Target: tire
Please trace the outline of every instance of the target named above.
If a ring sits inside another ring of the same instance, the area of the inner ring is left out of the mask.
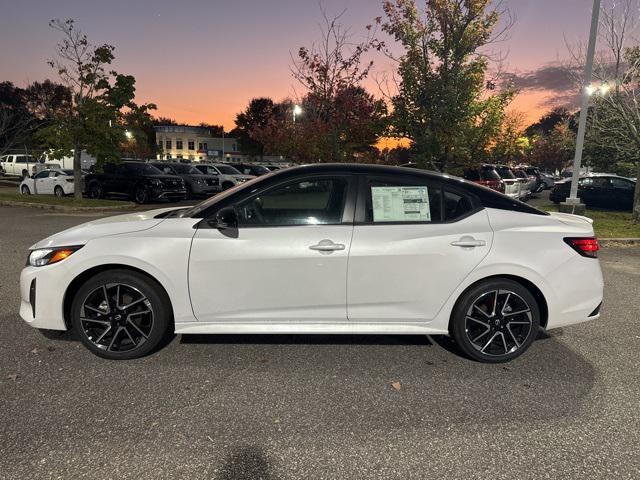
[[[26,195],[30,195],[31,193],[29,187],[25,185],[24,184],[21,188],[21,194]]]
[[[172,320],[172,308],[166,293],[157,282],[139,273],[127,270],[109,270],[100,273],[91,278],[79,289],[74,298],[71,310],[71,324],[81,341],[92,353],[103,358],[118,360],[138,358],[149,354],[162,344]]]
[[[450,323],[450,332],[460,349],[471,359],[485,363],[500,363],[510,361],[526,351],[537,335],[540,324],[540,310],[537,302],[531,293],[523,285],[508,279],[493,279],[480,282],[463,293],[454,307]]]
[[[99,199],[103,198],[104,194],[104,192],[102,187],[99,182],[95,181],[89,185],[88,194],[88,196],[92,199]]]
[[[63,188],[59,186],[57,186],[54,188],[54,192],[55,196],[61,198],[65,196],[65,194]]]
[[[224,182],[222,185],[222,191],[227,190],[233,187],[235,185],[231,182]]]
[[[134,196],[134,201],[139,204],[144,204],[148,202],[149,200],[149,195],[147,190],[143,187],[137,187],[135,188],[133,198]]]

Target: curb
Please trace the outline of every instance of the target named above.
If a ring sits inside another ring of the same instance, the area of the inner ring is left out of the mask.
[[[627,246],[640,245],[640,238],[607,238],[603,239],[599,238],[598,241],[600,245],[605,247],[610,246],[618,246],[622,245]]]
[[[36,208],[46,210],[54,210],[70,212],[94,212],[128,210],[135,208],[136,204],[129,204],[114,206],[89,207],[75,206],[68,206],[37,203],[13,201],[0,200],[0,206],[12,206]]]

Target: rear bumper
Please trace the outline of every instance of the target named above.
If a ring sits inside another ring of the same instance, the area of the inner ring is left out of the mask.
[[[580,257],[576,253],[576,258],[564,264],[559,271],[549,277],[549,285],[555,293],[555,301],[549,304],[549,315],[547,329],[556,328],[598,319],[601,314],[604,285],[599,260]]]

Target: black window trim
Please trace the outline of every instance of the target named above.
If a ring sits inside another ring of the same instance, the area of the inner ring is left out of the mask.
[[[197,228],[215,228],[210,226],[207,220],[215,217],[216,213],[223,208],[230,207],[236,208],[239,203],[251,200],[271,190],[293,183],[301,182],[306,180],[311,181],[315,181],[326,178],[345,178],[347,181],[347,187],[346,197],[343,206],[342,219],[339,223],[311,224],[273,225],[238,225],[239,230],[254,228],[293,228],[297,227],[314,228],[329,226],[353,225],[356,208],[357,190],[357,175],[341,172],[324,172],[320,174],[304,174],[299,176],[284,178],[280,181],[276,183],[270,183],[252,190],[244,195],[232,196],[206,210],[203,220],[196,224]]]
[[[450,185],[445,181],[440,181],[436,179],[426,178],[423,176],[407,174],[397,175],[370,173],[363,173],[358,175],[360,178],[358,188],[358,198],[356,202],[357,207],[354,224],[356,226],[368,226],[373,225],[377,226],[392,225],[438,225],[455,223],[475,214],[485,208],[477,197],[465,189]],[[370,179],[385,180],[396,182],[406,179],[410,182],[420,182],[427,185],[432,184],[437,186],[440,190],[441,202],[440,221],[402,221],[382,222],[366,221],[366,210],[368,195],[368,183]],[[445,211],[444,194],[445,190],[468,198],[473,207],[470,211],[463,215],[449,220],[445,220]]]

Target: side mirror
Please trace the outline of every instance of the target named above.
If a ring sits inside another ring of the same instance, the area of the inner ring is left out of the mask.
[[[218,211],[215,218],[208,221],[209,225],[214,228],[221,230],[228,229],[238,229],[238,224],[237,215],[233,207],[225,207]]]

